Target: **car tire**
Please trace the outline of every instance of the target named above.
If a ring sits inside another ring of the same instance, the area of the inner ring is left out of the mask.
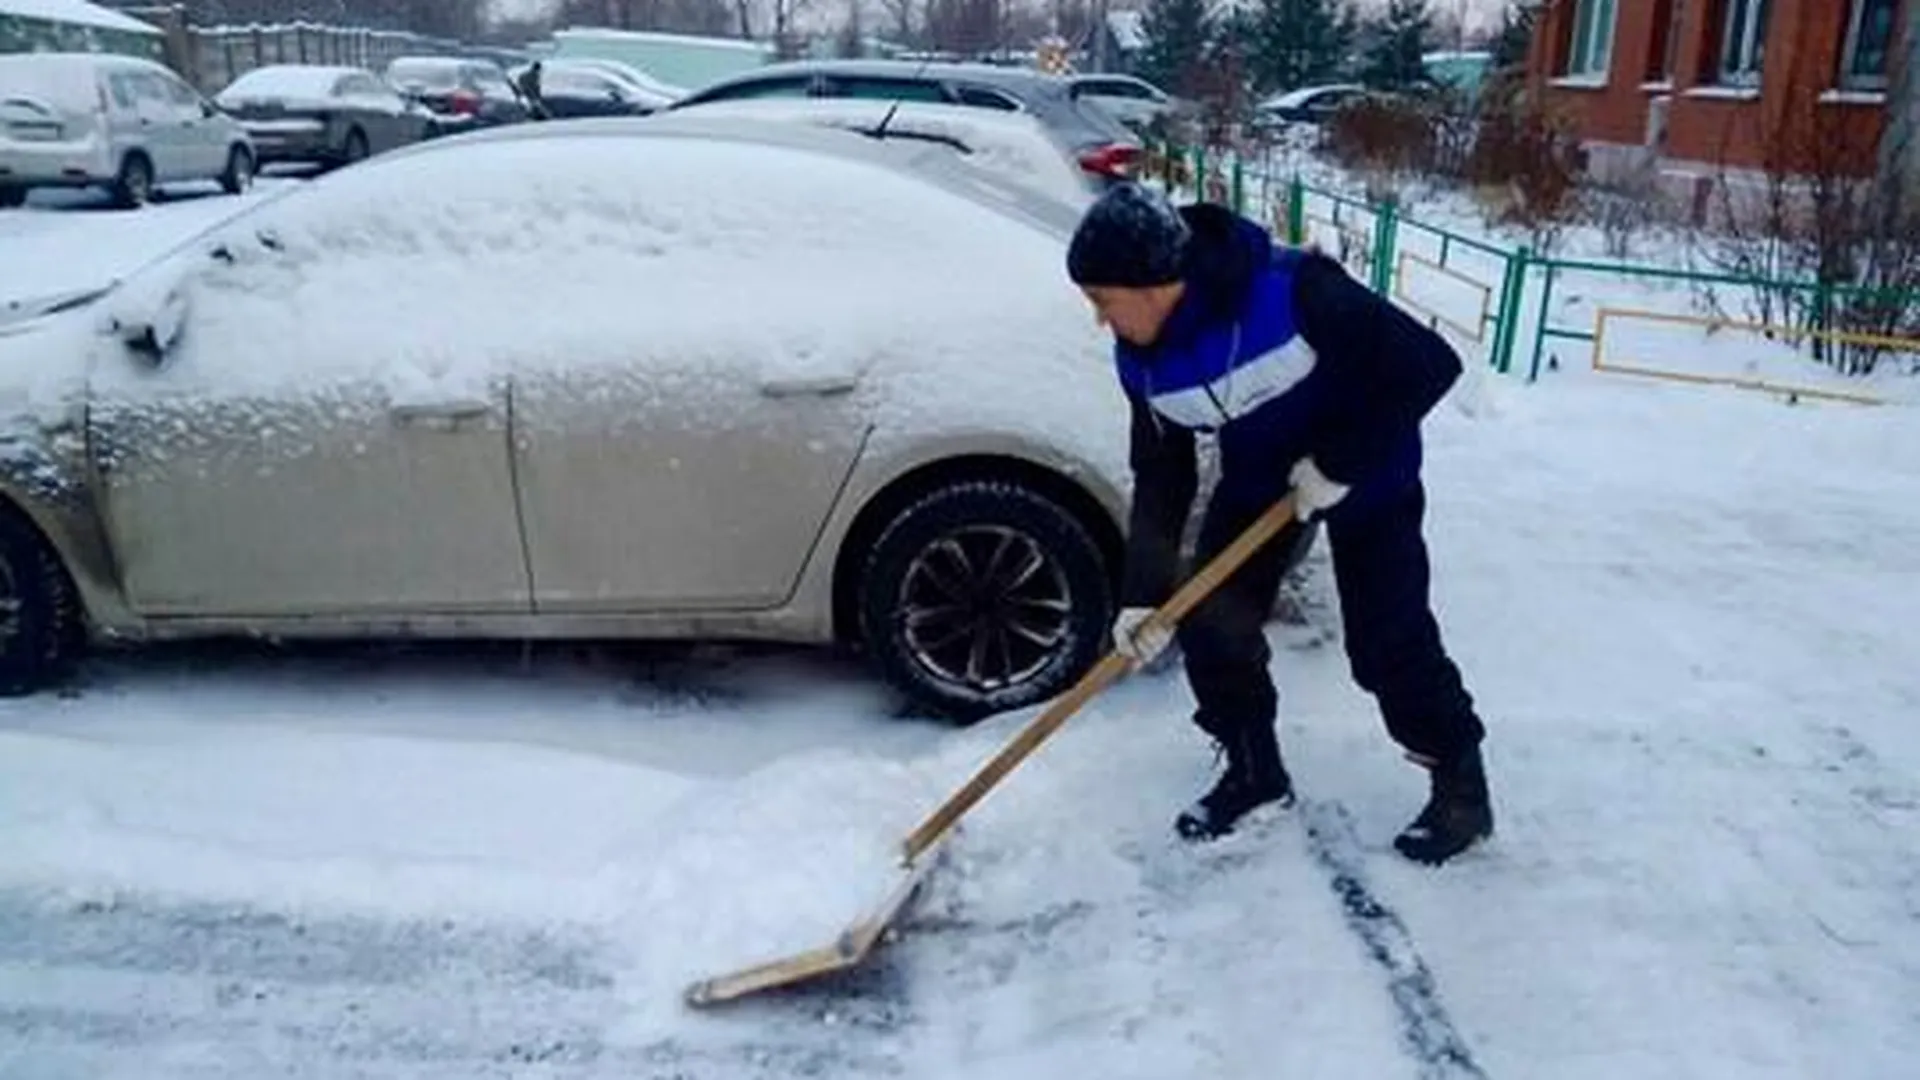
[[[370,152],[369,143],[364,131],[356,127],[349,131],[343,145],[340,166],[345,167],[366,159]]]
[[[236,146],[230,149],[226,168],[220,178],[221,187],[228,195],[238,195],[248,190],[252,185],[255,173],[255,165],[252,153],[242,146]]]
[[[907,506],[882,531],[862,566],[858,597],[862,643],[886,681],[927,712],[964,725],[1050,699],[1075,682],[1101,655],[1115,607],[1110,569],[1099,544],[1071,510],[1046,495],[1020,485],[991,481],[958,481],[934,489]]]
[[[130,153],[123,159],[113,185],[114,198],[117,205],[124,209],[136,209],[146,205],[152,200],[154,180],[152,164],[143,153]]]
[[[66,677],[85,640],[80,610],[72,583],[50,546],[17,510],[0,506],[0,697],[14,697],[35,693]]]
[[[7,209],[16,208],[24,205],[29,191],[23,187],[0,186],[0,209]]]

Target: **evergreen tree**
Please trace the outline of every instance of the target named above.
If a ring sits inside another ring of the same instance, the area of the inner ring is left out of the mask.
[[[1523,66],[1527,59],[1540,6],[1539,0],[1513,0],[1506,5],[1491,46],[1491,67],[1495,70],[1507,70]]]
[[[1390,0],[1384,18],[1369,27],[1370,32],[1362,63],[1362,79],[1370,86],[1386,90],[1405,90],[1424,79],[1424,57],[1432,32],[1432,17],[1427,0]]]
[[[1214,35],[1207,0],[1149,0],[1143,15],[1143,28],[1147,43],[1140,60],[1140,75],[1177,96],[1199,96],[1205,81],[1205,60]]]
[[[1346,0],[1262,0],[1251,19],[1250,62],[1255,83],[1264,92],[1283,91],[1336,79],[1346,70],[1358,27],[1355,13]]]

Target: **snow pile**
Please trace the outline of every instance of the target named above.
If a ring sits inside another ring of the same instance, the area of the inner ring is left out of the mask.
[[[0,815],[8,840],[0,887],[52,888],[75,895],[195,900],[305,914],[577,924],[621,943],[632,960],[630,997],[676,1008],[680,990],[694,979],[828,943],[897,877],[897,844],[926,795],[919,770],[866,754],[820,751],[788,758],[735,779],[703,780],[569,752],[488,743],[450,744],[406,738],[274,730],[194,732],[165,723],[109,740],[0,731]]]

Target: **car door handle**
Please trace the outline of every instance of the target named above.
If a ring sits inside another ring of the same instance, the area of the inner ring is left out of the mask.
[[[761,394],[773,398],[787,398],[803,396],[825,397],[849,393],[857,387],[859,380],[858,376],[849,374],[835,374],[814,376],[798,376],[765,380],[761,384]]]

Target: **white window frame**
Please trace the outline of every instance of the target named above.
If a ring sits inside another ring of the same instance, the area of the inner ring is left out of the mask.
[[[1885,66],[1879,73],[1857,74],[1853,69],[1868,6],[1878,0],[1852,0],[1837,83],[1840,88],[1850,90],[1885,91],[1889,85],[1888,71]],[[1897,20],[1899,6],[1897,0],[1884,0],[1895,9],[1893,13]],[[1886,66],[1891,66],[1893,60],[1890,47]]]
[[[1571,30],[1565,78],[1576,81],[1602,83],[1607,81],[1611,64],[1613,42],[1620,0],[1576,0]]]
[[[1721,10],[1722,22],[1719,48],[1715,66],[1717,81],[1726,86],[1759,86],[1763,76],[1767,25],[1773,12],[1768,0],[1727,0]]]

